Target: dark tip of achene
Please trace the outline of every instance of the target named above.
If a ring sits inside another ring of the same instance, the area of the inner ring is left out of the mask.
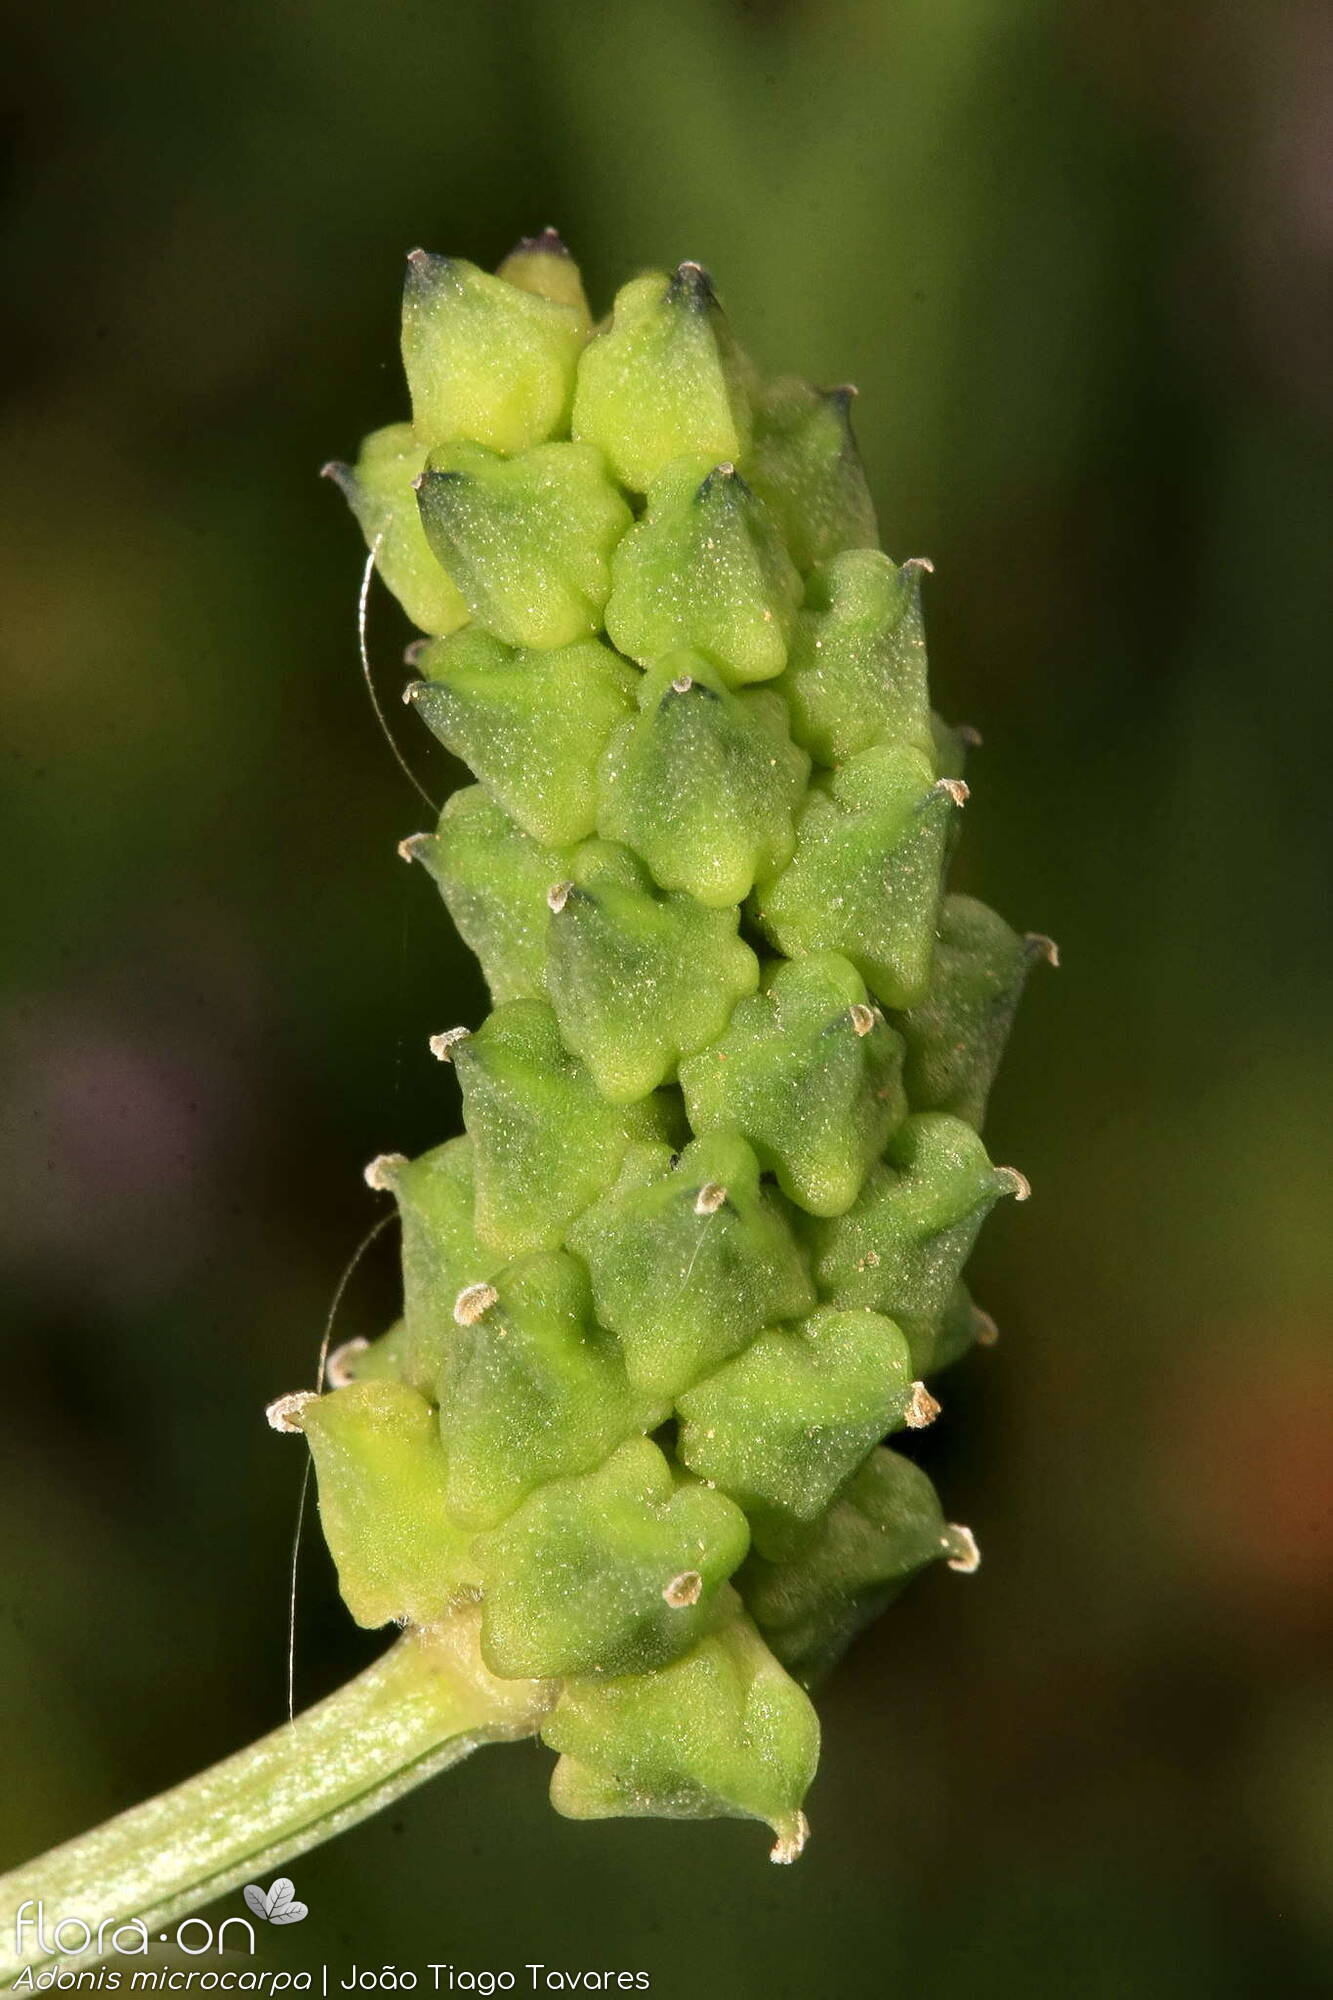
[[[698,698],[705,701],[716,702],[719,698],[714,690],[705,683],[697,680],[687,674],[683,674],[674,678],[664,693],[659,708],[659,712],[669,703],[684,697]]]
[[[852,403],[859,395],[859,389],[853,384],[843,384],[819,391],[824,400],[846,415]]]
[[[571,253],[559,232],[552,226],[548,226],[535,235],[523,237],[515,247],[513,255],[528,254],[549,255],[568,259]]]
[[[710,308],[717,304],[717,297],[711,277],[705,268],[696,262],[687,261],[681,263],[673,274],[668,287],[667,298],[699,310]]]
[[[850,408],[860,393],[854,384],[842,384],[818,392],[823,403],[841,426],[846,443],[854,448],[855,442]]]
[[[432,253],[418,247],[408,252],[405,279],[405,290],[410,293],[432,290],[455,277],[458,259]]]
[[[428,465],[411,483],[413,490],[427,502],[443,502],[448,495],[467,485],[471,477],[467,472],[453,468],[435,468]]]
[[[734,464],[728,461],[715,466],[700,483],[695,496],[697,500],[704,501],[715,495],[735,494],[748,496],[750,490]]]

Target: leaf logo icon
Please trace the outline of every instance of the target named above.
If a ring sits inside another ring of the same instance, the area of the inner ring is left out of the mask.
[[[267,1892],[257,1885],[247,1885],[243,1891],[243,1898],[251,1913],[262,1920],[280,1925],[301,1922],[308,1915],[308,1906],[294,1898],[294,1885],[289,1878],[277,1877]]]

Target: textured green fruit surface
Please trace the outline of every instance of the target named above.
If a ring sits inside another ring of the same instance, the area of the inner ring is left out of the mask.
[[[1030,962],[1049,942],[1019,937],[981,903],[944,893],[968,737],[931,713],[921,599],[925,562],[885,556],[848,418],[851,392],[763,377],[736,345],[707,275],[694,265],[633,279],[594,332],[576,268],[549,231],[488,274],[456,258],[410,258],[402,341],[413,418],[368,438],[354,468],[334,467],[386,583],[427,638],[412,647],[411,707],[476,776],[401,853],[423,863],[486,973],[495,1011],[431,1044],[458,1071],[466,1132],[414,1161],[385,1154],[366,1177],[395,1198],[402,1226],[403,1318],[379,1343],[334,1357],[328,1392],[294,1409],[314,1455],[324,1526],[354,1618],[428,1625],[479,1599],[483,1656],[493,1675],[558,1687],[542,1733],[558,1755],[552,1799],[566,1815],[745,1816],[770,1823],[783,1861],[800,1851],[819,1731],[807,1689],[911,1576],[932,1562],[975,1568],[971,1534],[947,1523],[929,1478],[885,1437],[927,1424],[939,1407],[922,1379],[995,1331],[960,1281],[977,1230],[1000,1196],[1027,1194],[1022,1175],[991,1163],[979,1135],[987,1097]]]

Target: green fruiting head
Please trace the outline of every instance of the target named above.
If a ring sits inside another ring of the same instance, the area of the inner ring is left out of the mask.
[[[884,555],[842,392],[762,376],[735,347],[708,277],[695,265],[631,280],[594,333],[576,268],[553,231],[522,242],[497,273],[417,253],[410,262],[403,335],[413,419],[369,438],[354,472],[337,470],[385,580],[429,639],[411,648],[410,706],[477,778],[400,851],[425,866],[482,965],[495,1011],[431,1044],[458,1072],[466,1133],[412,1161],[385,1154],[366,1176],[396,1201],[402,1232],[404,1317],[384,1338],[331,1356],[328,1393],[275,1405],[275,1421],[310,1438],[327,1534],[355,1617],[432,1624],[479,1600],[481,1656],[490,1675],[550,1690],[542,1734],[559,1756],[551,1795],[569,1816],[733,1814],[768,1821],[782,1861],[799,1853],[819,1731],[806,1693],[869,1618],[926,1564],[976,1567],[971,1535],[947,1524],[927,1475],[881,1441],[938,1411],[925,1378],[995,1332],[960,1280],[976,1232],[1001,1195],[1027,1193],[1021,1174],[993,1166],[978,1132],[1026,970],[1048,942],[1021,939],[981,903],[944,894],[970,739],[930,710],[920,590],[929,564]]]

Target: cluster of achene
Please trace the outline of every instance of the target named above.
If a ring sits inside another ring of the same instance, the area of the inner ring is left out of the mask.
[[[594,329],[574,264],[551,233],[523,244],[496,274],[417,251],[409,261],[402,340],[413,418],[368,437],[356,468],[333,466],[385,579],[426,637],[411,648],[411,705],[477,776],[403,852],[426,866],[485,971],[495,1005],[484,1024],[435,1039],[460,1079],[467,1132],[419,1158],[381,1157],[367,1176],[396,1197],[402,1226],[403,1318],[383,1339],[336,1354],[325,1395],[282,1399],[275,1419],[306,1434],[345,1600],[363,1625],[471,1623],[485,1672],[537,1686],[541,1736],[559,1753],[552,1797],[566,1814],[752,1815],[775,1828],[779,1860],[799,1852],[818,1732],[807,1689],[910,1576],[934,1560],[975,1567],[972,1535],[946,1523],[930,1480],[882,1439],[936,1413],[924,1380],[994,1330],[959,1281],[975,1235],[998,1197],[1027,1193],[1019,1173],[992,1165],[978,1135],[988,1090],[1032,956],[1049,948],[943,884],[961,805],[966,736],[929,708],[918,562],[883,555],[843,391],[763,378],[736,346],[701,268],[637,277]]]

